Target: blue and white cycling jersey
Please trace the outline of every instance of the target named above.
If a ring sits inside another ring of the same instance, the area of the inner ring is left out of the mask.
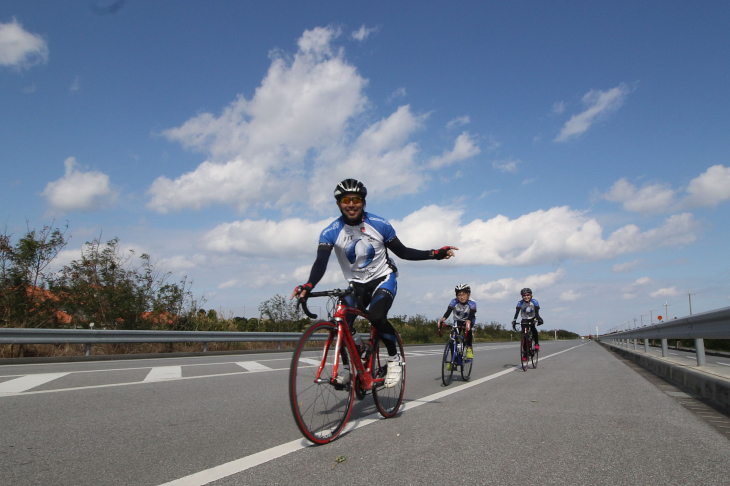
[[[520,309],[521,317],[523,319],[533,319],[536,317],[535,308],[540,306],[537,300],[533,298],[529,302],[525,302],[523,298],[519,300],[516,307]]]
[[[378,216],[365,212],[362,223],[355,226],[345,224],[342,215],[321,232],[319,243],[333,246],[344,275],[347,280],[361,283],[365,283],[392,273],[398,273],[393,260],[389,257],[385,244],[397,236],[395,231],[388,221]]]
[[[454,323],[461,322],[463,323],[469,319],[471,309],[476,313],[477,308],[476,304],[473,300],[469,299],[465,304],[461,304],[456,297],[449,304],[449,308],[453,308],[453,315]]]

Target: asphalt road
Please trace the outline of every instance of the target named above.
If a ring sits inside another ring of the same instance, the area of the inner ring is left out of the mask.
[[[352,484],[392,481],[408,484],[442,484],[453,481],[480,484],[726,484],[730,466],[730,442],[722,427],[728,418],[720,415],[714,427],[680,402],[680,394],[650,382],[595,342],[544,342],[537,370],[518,371],[518,343],[477,344],[472,379],[466,385],[457,374],[451,386],[443,388],[440,377],[441,346],[407,347],[407,381],[405,410],[391,420],[372,419],[376,413],[370,395],[357,404],[350,422],[353,427],[329,446],[307,447],[291,417],[286,386],[290,353],[232,355],[188,358],[0,366],[0,485],[103,485]],[[332,469],[338,456],[348,459]]]

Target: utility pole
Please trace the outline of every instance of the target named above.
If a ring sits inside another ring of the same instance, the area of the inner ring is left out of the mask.
[[[635,317],[633,318],[634,324],[634,330],[637,326],[636,325],[636,319]]]
[[[640,319],[641,327],[645,326],[643,324],[643,315],[640,315]]]
[[[688,295],[687,293],[689,300],[689,314],[691,317],[692,313],[691,298],[692,295],[697,295],[695,294],[691,294],[689,288],[688,291]]]
[[[650,309],[649,311],[650,313],[650,324],[653,325],[653,310]]]
[[[669,319],[668,310],[668,306],[672,305],[667,303],[669,302],[666,299],[665,301],[665,305],[664,303],[666,316],[667,322]]]

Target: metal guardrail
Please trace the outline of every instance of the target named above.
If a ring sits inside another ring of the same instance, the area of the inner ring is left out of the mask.
[[[207,342],[277,342],[279,348],[282,341],[298,341],[303,333],[287,332],[231,332],[197,331],[112,330],[68,329],[10,328],[0,328],[0,344],[86,344],[86,356],[90,355],[90,348],[92,344],[116,343],[175,343],[179,342],[194,343],[203,343],[203,351],[207,352]]]
[[[661,339],[662,356],[666,357],[668,353],[667,339],[694,339],[698,366],[705,366],[706,362],[704,343],[703,339],[730,339],[730,307],[720,309],[693,315],[673,320],[669,322],[598,336],[598,340],[618,342],[619,345],[628,347],[633,341],[633,348],[637,350],[637,341],[643,338],[645,351],[648,352],[648,339]]]

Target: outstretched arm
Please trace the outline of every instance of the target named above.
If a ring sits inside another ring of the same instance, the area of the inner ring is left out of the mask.
[[[386,242],[385,246],[397,256],[402,259],[415,261],[422,260],[435,259],[439,260],[443,259],[447,259],[455,256],[454,250],[458,250],[458,247],[448,246],[433,250],[419,250],[406,247],[402,243],[397,236]]]

